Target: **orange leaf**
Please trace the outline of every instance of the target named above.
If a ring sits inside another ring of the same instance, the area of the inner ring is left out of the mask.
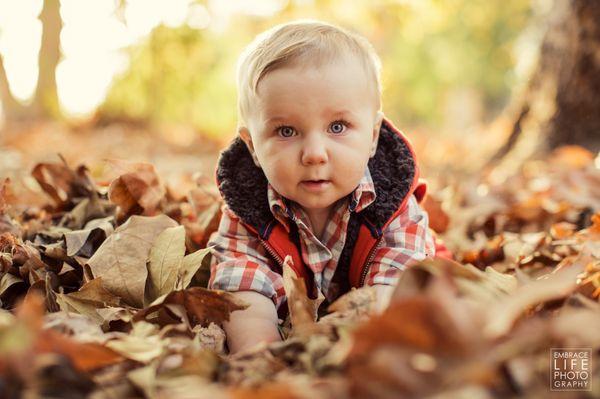
[[[600,213],[596,213],[591,217],[592,221],[592,225],[590,228],[590,232],[597,234],[600,234]]]
[[[34,351],[38,353],[58,353],[67,357],[72,361],[76,368],[82,371],[90,371],[123,361],[123,357],[112,350],[99,344],[93,343],[80,343],[54,330],[43,330],[39,335],[34,347]]]
[[[447,229],[450,223],[450,219],[446,212],[442,209],[441,202],[435,199],[431,195],[427,195],[424,200],[422,204],[423,208],[428,213],[429,217],[429,225],[435,232],[440,233],[444,233]]]

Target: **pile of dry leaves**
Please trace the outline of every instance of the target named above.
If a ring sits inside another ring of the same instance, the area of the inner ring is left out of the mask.
[[[591,348],[595,366],[591,392],[571,392],[572,397],[600,394],[600,185],[599,159],[579,148],[564,148],[547,160],[527,163],[521,173],[500,184],[490,176],[450,183],[425,203],[434,227],[454,251],[458,262],[434,260],[407,269],[387,311],[372,316],[373,292],[369,287],[352,291],[330,306],[328,315],[315,322],[318,302],[307,299],[303,283],[288,268],[283,271],[291,321],[284,329],[288,339],[233,356],[227,355],[222,325],[231,312],[247,306],[228,293],[206,290],[209,259],[205,246],[220,217],[220,203],[213,188],[198,185],[183,196],[163,184],[151,165],[114,162],[120,176],[105,185],[93,180],[84,165],[72,170],[65,162],[38,164],[31,173],[51,201],[44,209],[18,203],[7,179],[0,187],[0,397],[179,398],[342,398],[453,397],[486,398],[522,395],[550,397],[550,348]]]

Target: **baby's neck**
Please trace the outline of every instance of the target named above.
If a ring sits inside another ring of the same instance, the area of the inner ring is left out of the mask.
[[[310,222],[310,227],[314,235],[321,241],[325,232],[327,225],[330,221],[333,211],[339,201],[326,208],[318,209],[307,209],[303,208],[303,210],[307,216]]]
[[[324,232],[329,216],[332,206],[322,209],[314,210],[310,210],[304,209],[305,212],[310,220],[311,226],[313,232],[320,240]]]

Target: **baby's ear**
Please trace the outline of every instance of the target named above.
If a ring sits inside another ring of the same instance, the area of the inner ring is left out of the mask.
[[[382,111],[378,111],[375,117],[375,121],[373,127],[373,136],[371,150],[370,157],[373,157],[376,153],[379,136],[379,134],[381,127],[383,121],[384,115]]]
[[[254,146],[251,135],[247,127],[239,127],[238,129],[238,133],[246,145],[252,157],[254,162],[257,167],[260,167],[255,151]]]

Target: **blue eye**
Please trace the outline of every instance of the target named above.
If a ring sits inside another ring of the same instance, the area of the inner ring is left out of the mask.
[[[276,129],[280,136],[287,138],[293,136],[295,132],[295,130],[293,127],[287,126],[281,126]]]
[[[344,132],[346,127],[346,124],[342,121],[334,121],[330,126],[330,131],[335,134],[339,134]]]

